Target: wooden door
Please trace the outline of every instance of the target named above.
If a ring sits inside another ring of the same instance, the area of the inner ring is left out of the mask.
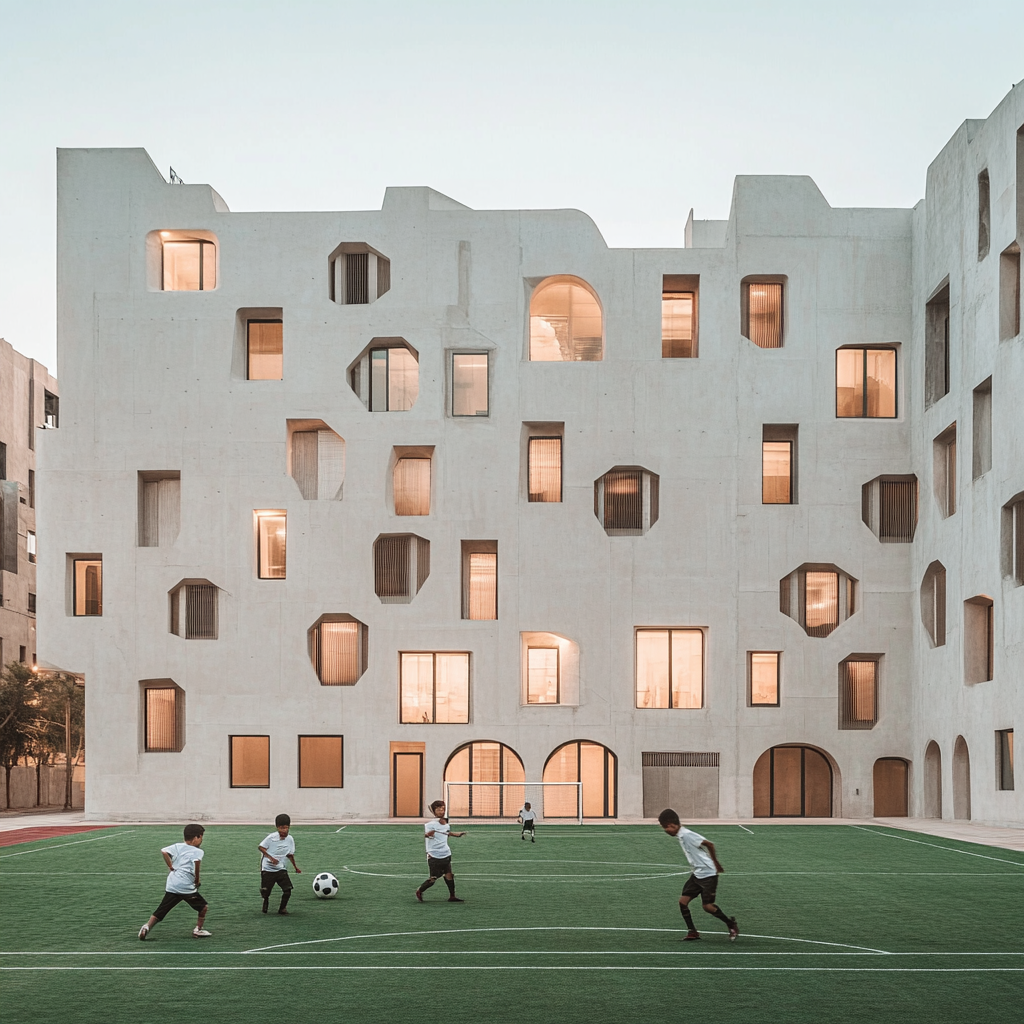
[[[874,762],[873,773],[874,817],[901,817],[908,816],[908,762],[899,758],[880,758]]]
[[[393,817],[423,817],[423,754],[418,752],[395,752],[393,756]]]

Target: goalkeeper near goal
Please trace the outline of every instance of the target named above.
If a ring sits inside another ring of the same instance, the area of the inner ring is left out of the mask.
[[[525,840],[527,831],[529,831],[531,842],[535,842],[535,830],[536,812],[532,810],[531,803],[527,801],[518,813],[518,821],[522,823],[521,839]]]

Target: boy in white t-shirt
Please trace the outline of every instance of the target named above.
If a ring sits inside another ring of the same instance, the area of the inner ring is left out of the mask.
[[[291,861],[296,873],[302,873],[294,858],[295,846],[294,838],[289,835],[290,825],[290,815],[282,813],[275,818],[276,831],[267,836],[258,846],[262,856],[260,893],[263,899],[262,910],[264,914],[268,912],[270,897],[275,884],[279,885],[282,891],[281,900],[278,913],[285,916],[289,913],[286,908],[292,892],[293,886],[287,868],[286,859]]]
[[[416,890],[415,895],[418,901],[423,902],[423,892],[433,886],[439,877],[443,877],[450,894],[448,902],[465,902],[455,895],[455,884],[451,864],[451,852],[448,842],[449,837],[464,837],[466,832],[452,832],[445,814],[446,807],[444,801],[436,800],[429,807],[436,817],[424,825],[425,843],[430,877]]]
[[[693,897],[700,895],[703,910],[724,922],[728,930],[729,941],[735,941],[739,934],[736,919],[728,917],[715,902],[718,877],[724,870],[716,855],[714,844],[699,834],[682,826],[677,812],[671,809],[664,809],[659,816],[659,824],[667,834],[676,837],[693,871],[685,883],[679,902],[682,915],[689,930],[683,941],[699,940],[700,936],[687,906]]]
[[[144,940],[155,925],[164,918],[169,911],[180,902],[185,902],[198,913],[198,922],[192,933],[195,938],[205,938],[213,934],[203,928],[208,908],[207,902],[198,892],[200,881],[200,864],[204,854],[200,848],[205,830],[200,824],[189,824],[183,829],[184,842],[173,844],[161,850],[169,872],[166,882],[164,899],[145,925],[139,930],[138,938]]]
[[[525,835],[526,831],[530,831],[531,835],[531,842],[535,842],[535,827],[536,813],[532,808],[530,802],[526,802],[523,807],[519,812],[518,819],[522,824],[521,839],[525,841]]]

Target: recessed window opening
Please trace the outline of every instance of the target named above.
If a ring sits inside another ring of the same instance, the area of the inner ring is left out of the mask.
[[[374,559],[375,591],[382,603],[407,603],[419,592],[430,573],[430,544],[426,539],[410,534],[397,535],[381,535],[374,543],[373,555]]]
[[[855,612],[856,581],[835,566],[806,564],[780,580],[780,611],[794,619],[803,627],[808,636],[820,638],[826,637]]]
[[[972,684],[993,680],[994,676],[994,601],[983,594],[969,599],[964,604],[964,661],[965,683]]]
[[[343,737],[339,735],[299,735],[298,740],[298,788],[343,788]]]
[[[895,418],[897,414],[897,358],[895,349],[867,348],[840,348],[836,354],[836,418]]]
[[[698,314],[697,304],[699,275],[663,275],[662,306],[662,358],[696,358],[698,354],[698,338],[697,334]]]
[[[311,662],[321,684],[326,686],[355,684],[367,669],[368,630],[365,624],[346,614],[323,615],[310,630],[308,636]]]
[[[562,275],[546,278],[534,289],[530,302],[530,340],[529,357],[531,361],[600,361],[603,357],[603,323],[601,306],[596,294],[586,282],[573,276]]]
[[[681,708],[696,709],[704,706],[704,635],[701,629],[663,629],[637,628],[636,633],[636,708]]]
[[[168,546],[174,543],[180,531],[180,471],[140,471],[138,475],[138,547]]]
[[[59,427],[59,397],[56,395],[44,390],[44,421],[46,428],[55,429]]]
[[[539,436],[530,436],[528,442],[528,502],[553,503],[560,503],[562,499],[562,436],[543,437]]]
[[[615,467],[596,481],[594,486],[595,514],[609,536],[627,536],[644,534],[656,523],[659,516],[659,502],[660,480],[659,476],[640,467]]]
[[[32,615],[36,615],[36,609],[37,595],[30,591],[27,595],[27,612]]]
[[[999,285],[999,306],[1000,340],[1009,340],[1018,336],[1021,332],[1021,250],[1018,242],[1013,242],[1000,254]]]
[[[991,219],[990,186],[989,172],[987,168],[978,174],[978,260],[982,262],[988,254],[990,247]]]
[[[957,431],[955,422],[939,435],[933,442],[933,470],[934,492],[942,515],[945,519],[955,514],[957,507]]]
[[[288,472],[295,481],[303,498],[307,500],[342,500],[345,469],[345,441],[321,420],[288,420],[287,424],[288,438]]]
[[[401,652],[400,657],[401,685],[401,723],[406,724],[465,724],[469,722],[469,652]]]
[[[230,773],[230,788],[270,788],[270,737],[266,735],[258,736],[249,736],[231,735],[229,739]]]
[[[503,744],[491,741],[476,741],[464,745],[455,750],[446,763],[443,776],[448,796],[448,815],[459,817],[514,817],[523,804],[526,788],[516,785],[479,785],[488,782],[525,783],[525,770],[521,760],[516,752]]]
[[[996,753],[997,757],[996,774],[999,791],[1014,791],[1014,729],[996,731]]]
[[[913,541],[918,520],[918,482],[915,475],[878,477],[862,486],[862,520],[882,543],[909,543]]]
[[[747,279],[741,283],[741,294],[742,334],[760,348],[774,349],[783,347],[784,331],[784,292],[783,281]]]
[[[617,817],[617,756],[608,748],[592,741],[576,740],[565,744],[554,751],[545,763],[542,777],[544,782],[582,782],[583,817],[588,818]],[[545,819],[558,817],[575,818],[578,814],[578,795],[575,787],[553,786],[544,789],[542,815]]]
[[[796,488],[797,450],[798,425],[765,424],[762,428],[762,504],[793,504],[797,503]]]
[[[879,656],[854,655],[840,663],[839,729],[872,729],[878,720],[878,674]]]
[[[1004,505],[1001,511],[1002,527],[1001,548],[1003,576],[1009,579],[1015,587],[1024,585],[1024,492],[1021,492]]]
[[[35,471],[29,468],[28,473],[28,504],[30,508],[35,508]]]
[[[452,415],[456,417],[471,416],[489,416],[488,374],[489,360],[488,352],[481,353],[452,353]]]
[[[425,516],[430,514],[431,480],[431,458],[427,456],[402,456],[396,460],[393,476],[394,506],[396,516]]]
[[[527,647],[527,704],[560,704],[560,669],[559,665],[560,653],[558,646],[546,647]]]
[[[102,616],[102,558],[90,558],[88,559],[77,559],[73,560],[74,586],[73,611],[75,616]]]
[[[498,618],[497,583],[497,541],[462,541],[462,564],[463,586],[462,618],[472,620],[494,620]]]
[[[343,243],[334,250],[329,259],[329,295],[332,301],[345,305],[361,305],[370,303],[383,296],[391,287],[391,271],[390,260],[365,243]]]
[[[349,368],[349,382],[353,391],[371,412],[394,412],[411,410],[417,399],[419,387],[418,372],[418,355],[402,338],[375,338]]]
[[[186,639],[217,639],[217,616],[218,588],[207,580],[182,581],[170,594],[171,612],[171,632]]]
[[[930,406],[948,393],[950,389],[950,289],[947,282],[927,303],[925,309],[925,393],[926,407]]]
[[[286,569],[287,512],[283,510],[255,510],[254,514],[257,538],[257,566],[259,579],[286,579]]]
[[[928,567],[924,575],[921,586],[921,607],[922,621],[933,648],[944,646],[946,642],[946,570],[940,561],[933,561]]]
[[[283,321],[279,319],[249,319],[246,323],[247,353],[247,380],[283,380]]]
[[[973,390],[973,406],[972,429],[973,436],[972,457],[972,478],[976,480],[992,469],[992,378],[990,377]]]
[[[140,683],[143,703],[143,748],[145,752],[179,752],[184,748],[185,706],[185,692],[170,680],[145,680]]]
[[[30,530],[26,532],[26,544],[27,558],[28,562],[32,564],[36,563],[37,557],[36,533]]]
[[[203,291],[217,288],[217,256],[215,242],[206,239],[183,237],[177,232],[160,232],[162,261],[162,290],[167,291]]]
[[[781,652],[750,651],[748,655],[748,671],[749,677],[748,700],[750,706],[780,706],[780,668]]]

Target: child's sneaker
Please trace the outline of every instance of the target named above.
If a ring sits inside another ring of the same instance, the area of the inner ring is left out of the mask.
[[[143,925],[139,931],[138,936],[139,940],[145,940],[147,936],[150,929],[148,924]]]
[[[262,913],[268,913],[269,905],[269,897],[263,899],[262,906]]]
[[[730,918],[728,924],[728,933],[730,942],[735,942],[739,935],[739,931],[736,919],[734,918]]]
[[[192,933],[193,937],[200,938],[211,937],[212,933],[209,931],[198,927],[194,928]]]

